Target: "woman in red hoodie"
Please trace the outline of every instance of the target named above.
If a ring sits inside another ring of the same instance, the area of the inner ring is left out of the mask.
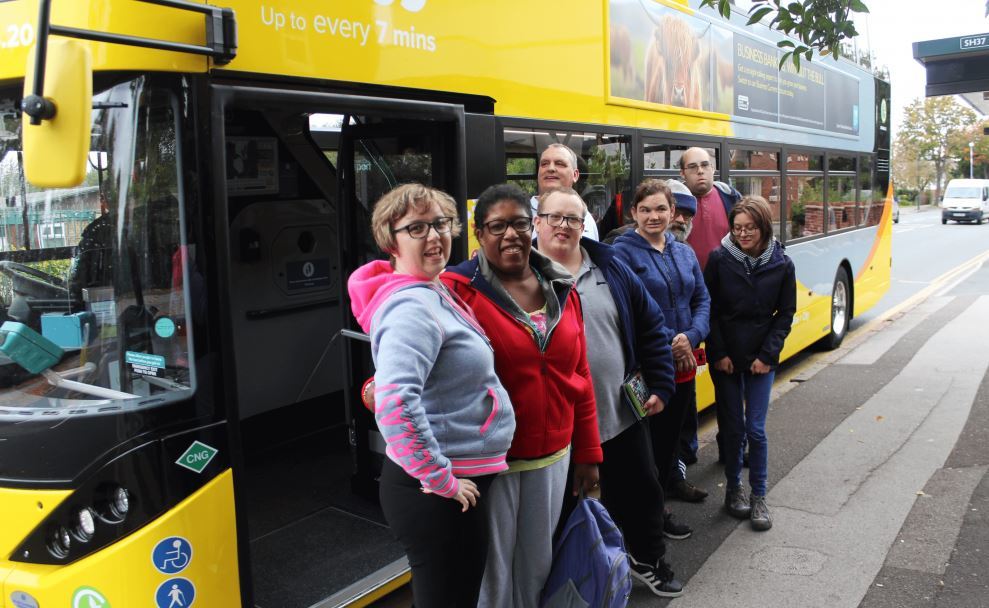
[[[582,312],[571,274],[532,248],[532,218],[528,196],[518,187],[506,184],[489,187],[478,198],[474,213],[474,231],[482,248],[476,257],[442,273],[440,279],[469,304],[490,339],[495,353],[495,368],[515,407],[516,431],[508,453],[509,470],[497,476],[487,494],[492,537],[478,606],[535,608],[552,565],[552,536],[560,516],[571,449],[575,467],[573,492],[597,486],[597,464],[602,460],[593,388],[588,369]]]

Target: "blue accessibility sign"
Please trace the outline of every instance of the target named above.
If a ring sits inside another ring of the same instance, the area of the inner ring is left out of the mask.
[[[193,605],[195,598],[195,587],[192,582],[184,578],[179,577],[170,579],[161,584],[158,588],[155,595],[155,600],[158,608],[187,608]]]
[[[186,568],[191,561],[193,552],[191,544],[186,538],[176,536],[163,539],[157,543],[152,553],[152,560],[155,568],[164,574],[177,574]]]

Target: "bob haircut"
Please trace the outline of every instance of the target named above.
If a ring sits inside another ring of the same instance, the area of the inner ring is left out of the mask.
[[[382,196],[375,205],[371,220],[372,233],[379,248],[386,253],[392,253],[397,249],[395,236],[392,232],[395,223],[411,211],[422,213],[428,210],[434,202],[439,206],[443,215],[454,218],[451,232],[452,238],[460,235],[461,227],[454,198],[444,192],[418,183],[410,183],[397,186]]]
[[[761,239],[759,245],[760,250],[764,250],[773,239],[772,214],[769,204],[763,197],[755,195],[747,195],[734,205],[729,214],[729,227],[732,243],[738,244],[737,238],[734,232],[734,218],[741,213],[749,215],[760,232]]]
[[[588,212],[586,203],[580,195],[580,194],[570,187],[557,187],[550,189],[538,196],[538,213],[542,213],[545,202],[552,194],[560,194],[574,196],[580,201],[582,210],[582,220]]]
[[[523,214],[531,219],[532,215],[529,195],[516,185],[506,183],[489,186],[480,194],[475,205],[473,217],[475,230],[479,230],[484,224],[492,206],[502,201],[513,202],[520,208]]]
[[[664,180],[656,179],[646,179],[636,188],[633,199],[633,208],[637,207],[638,204],[646,198],[655,194],[662,194],[671,206],[675,204],[673,195],[669,187]]]

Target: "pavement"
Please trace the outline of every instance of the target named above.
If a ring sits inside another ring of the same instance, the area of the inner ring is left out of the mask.
[[[931,294],[850,336],[840,350],[820,355],[794,373],[781,373],[767,423],[770,446],[768,503],[775,519],[772,531],[759,533],[723,512],[724,477],[713,443],[701,448],[698,463],[687,470],[691,482],[712,492],[701,504],[671,502],[679,519],[695,527],[693,538],[668,543],[668,559],[687,588],[683,597],[671,601],[658,598],[637,582],[629,606],[841,607],[989,607],[989,314],[989,268],[981,266],[946,292]]]

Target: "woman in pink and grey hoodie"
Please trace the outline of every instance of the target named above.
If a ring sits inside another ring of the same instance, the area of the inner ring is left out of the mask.
[[[507,469],[506,454],[514,435],[515,419],[508,395],[495,373],[493,348],[468,307],[437,280],[449,259],[452,238],[460,231],[454,200],[443,192],[417,184],[407,184],[391,190],[376,204],[371,225],[378,246],[391,255],[390,261],[377,261],[364,265],[351,275],[348,286],[353,312],[362,328],[370,334],[375,368],[375,416],[386,443],[386,458],[380,478],[380,499],[386,519],[406,551],[411,566],[414,601],[418,608],[476,606],[490,536],[482,497],[496,474]]]

